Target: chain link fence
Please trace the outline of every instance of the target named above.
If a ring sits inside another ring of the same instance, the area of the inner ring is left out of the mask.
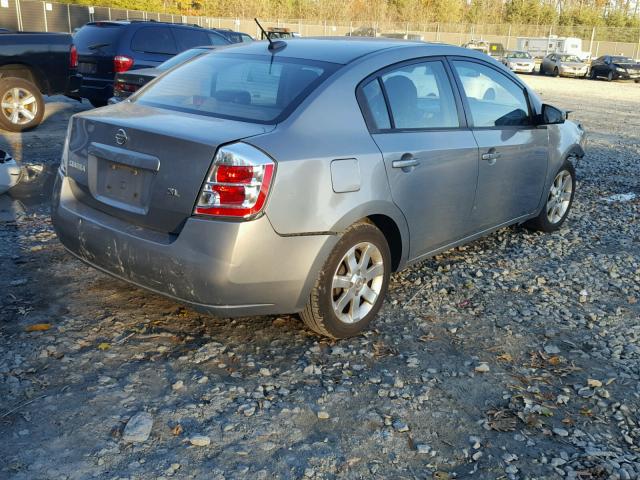
[[[630,28],[532,25],[427,23],[355,22],[344,23],[316,22],[305,20],[263,20],[264,27],[286,27],[305,36],[343,36],[348,34],[387,35],[461,45],[471,40],[479,40],[502,43],[506,49],[516,48],[517,37],[577,37],[583,40],[583,50],[590,51],[593,57],[605,54],[622,54],[636,58],[640,58],[640,28]],[[252,19],[216,18],[204,16],[187,16],[145,11],[75,5],[29,0],[0,0],[0,27],[19,31],[71,32],[90,21],[121,20],[150,20],[192,24],[207,28],[225,28],[245,32],[259,39],[259,30]]]

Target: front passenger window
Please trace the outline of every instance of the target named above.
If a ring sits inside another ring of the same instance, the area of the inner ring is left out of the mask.
[[[465,61],[453,61],[454,67],[462,83],[464,93],[467,99],[474,126],[481,127],[522,126],[531,124],[527,100],[523,88],[502,74],[492,68],[478,63]]]

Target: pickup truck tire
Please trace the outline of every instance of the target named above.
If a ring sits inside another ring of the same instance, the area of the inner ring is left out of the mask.
[[[43,118],[45,107],[44,100],[38,88],[32,83],[26,80],[20,78],[8,77],[0,80],[0,128],[13,132],[21,132],[34,128],[40,124]]]

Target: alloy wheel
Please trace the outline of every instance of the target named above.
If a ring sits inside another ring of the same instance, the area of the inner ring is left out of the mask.
[[[382,252],[371,242],[361,242],[350,248],[345,254],[339,263],[332,280],[332,304],[334,313],[339,320],[348,324],[356,323],[365,317],[374,306],[382,290],[385,270]]]
[[[547,218],[551,224],[555,224],[561,221],[569,207],[573,190],[573,181],[570,173],[566,170],[561,170],[556,176],[550,189],[546,206]]]
[[[38,108],[36,97],[29,91],[23,88],[17,87],[13,87],[5,92],[0,103],[0,109],[9,122],[16,125],[24,125],[29,123],[36,117]]]

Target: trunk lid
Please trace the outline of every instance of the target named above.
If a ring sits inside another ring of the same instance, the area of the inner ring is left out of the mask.
[[[270,126],[227,120],[193,114],[175,112],[129,103],[123,103],[108,108],[91,111],[74,117],[68,149],[67,175],[76,198],[94,208],[138,226],[165,232],[177,233],[187,218],[191,215],[201,187],[219,145],[228,143],[264,133],[275,128]]]

